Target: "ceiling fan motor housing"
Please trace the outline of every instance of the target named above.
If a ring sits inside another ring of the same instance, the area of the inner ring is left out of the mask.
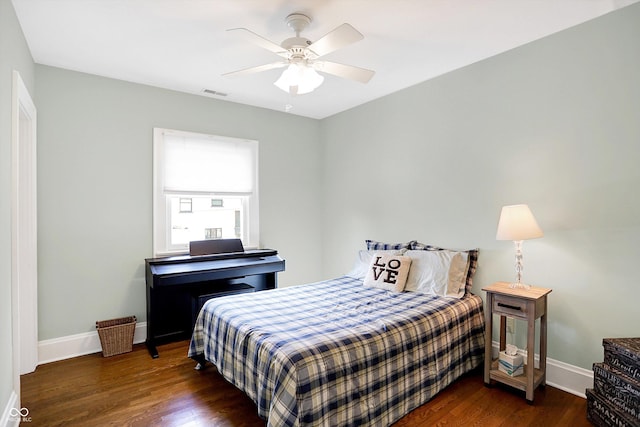
[[[283,41],[281,45],[288,53],[288,59],[294,60],[313,59],[313,55],[307,48],[311,43],[311,41],[305,38],[299,37],[293,37]]]
[[[286,49],[299,48],[305,48],[312,44],[310,40],[303,37],[292,37],[285,40],[281,43],[281,46]]]

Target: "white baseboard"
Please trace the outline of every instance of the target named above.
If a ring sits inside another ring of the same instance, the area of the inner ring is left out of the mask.
[[[547,384],[559,389],[586,399],[585,389],[589,388],[593,388],[593,371],[582,368],[553,359],[547,358]]]
[[[96,331],[40,341],[38,344],[38,358],[39,364],[43,364],[89,354],[101,352],[102,350],[98,333]],[[147,326],[146,322],[138,322],[136,326],[134,334],[134,344],[140,343],[146,341],[146,332]]]
[[[15,412],[18,406],[18,397],[15,391],[12,391],[8,401],[6,404],[1,416],[0,417],[0,427],[18,427],[20,420],[20,416],[12,416],[12,412]]]
[[[593,388],[593,371],[582,368],[572,365],[547,357],[546,365],[547,369],[546,376],[546,384],[559,389],[586,399],[585,389],[589,388]],[[493,357],[498,357],[499,349],[499,343],[492,340],[492,349]],[[525,363],[527,359],[527,352],[519,348],[518,353],[523,355]],[[534,354],[534,365],[538,368],[539,358],[539,354]]]

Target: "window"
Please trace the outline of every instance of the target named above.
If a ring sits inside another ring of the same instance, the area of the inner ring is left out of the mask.
[[[189,241],[225,238],[240,238],[246,248],[258,248],[258,145],[257,141],[154,128],[154,183],[153,204],[154,254],[158,255],[188,252]]]

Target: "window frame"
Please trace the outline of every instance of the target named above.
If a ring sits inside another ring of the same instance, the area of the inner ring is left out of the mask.
[[[248,249],[254,249],[259,247],[259,190],[258,181],[259,146],[258,141],[253,140],[162,128],[153,128],[153,222],[152,227],[154,256],[161,256],[185,254],[189,252],[188,244],[184,245],[170,245],[171,225],[171,204],[167,196],[185,198],[190,198],[196,196],[205,196],[213,198],[222,198],[230,196],[242,198],[243,211],[242,226],[245,232],[242,238],[243,246]],[[253,155],[254,173],[253,192],[209,192],[184,190],[164,191],[164,184],[163,167],[165,163],[164,135],[177,136],[187,138],[211,139],[214,143],[218,141],[250,144]]]

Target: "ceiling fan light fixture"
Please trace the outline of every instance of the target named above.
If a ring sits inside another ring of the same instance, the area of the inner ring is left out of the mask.
[[[315,69],[305,64],[290,64],[283,72],[279,79],[274,84],[282,90],[291,94],[303,94],[311,92],[321,85],[324,81],[324,77],[317,73]]]

